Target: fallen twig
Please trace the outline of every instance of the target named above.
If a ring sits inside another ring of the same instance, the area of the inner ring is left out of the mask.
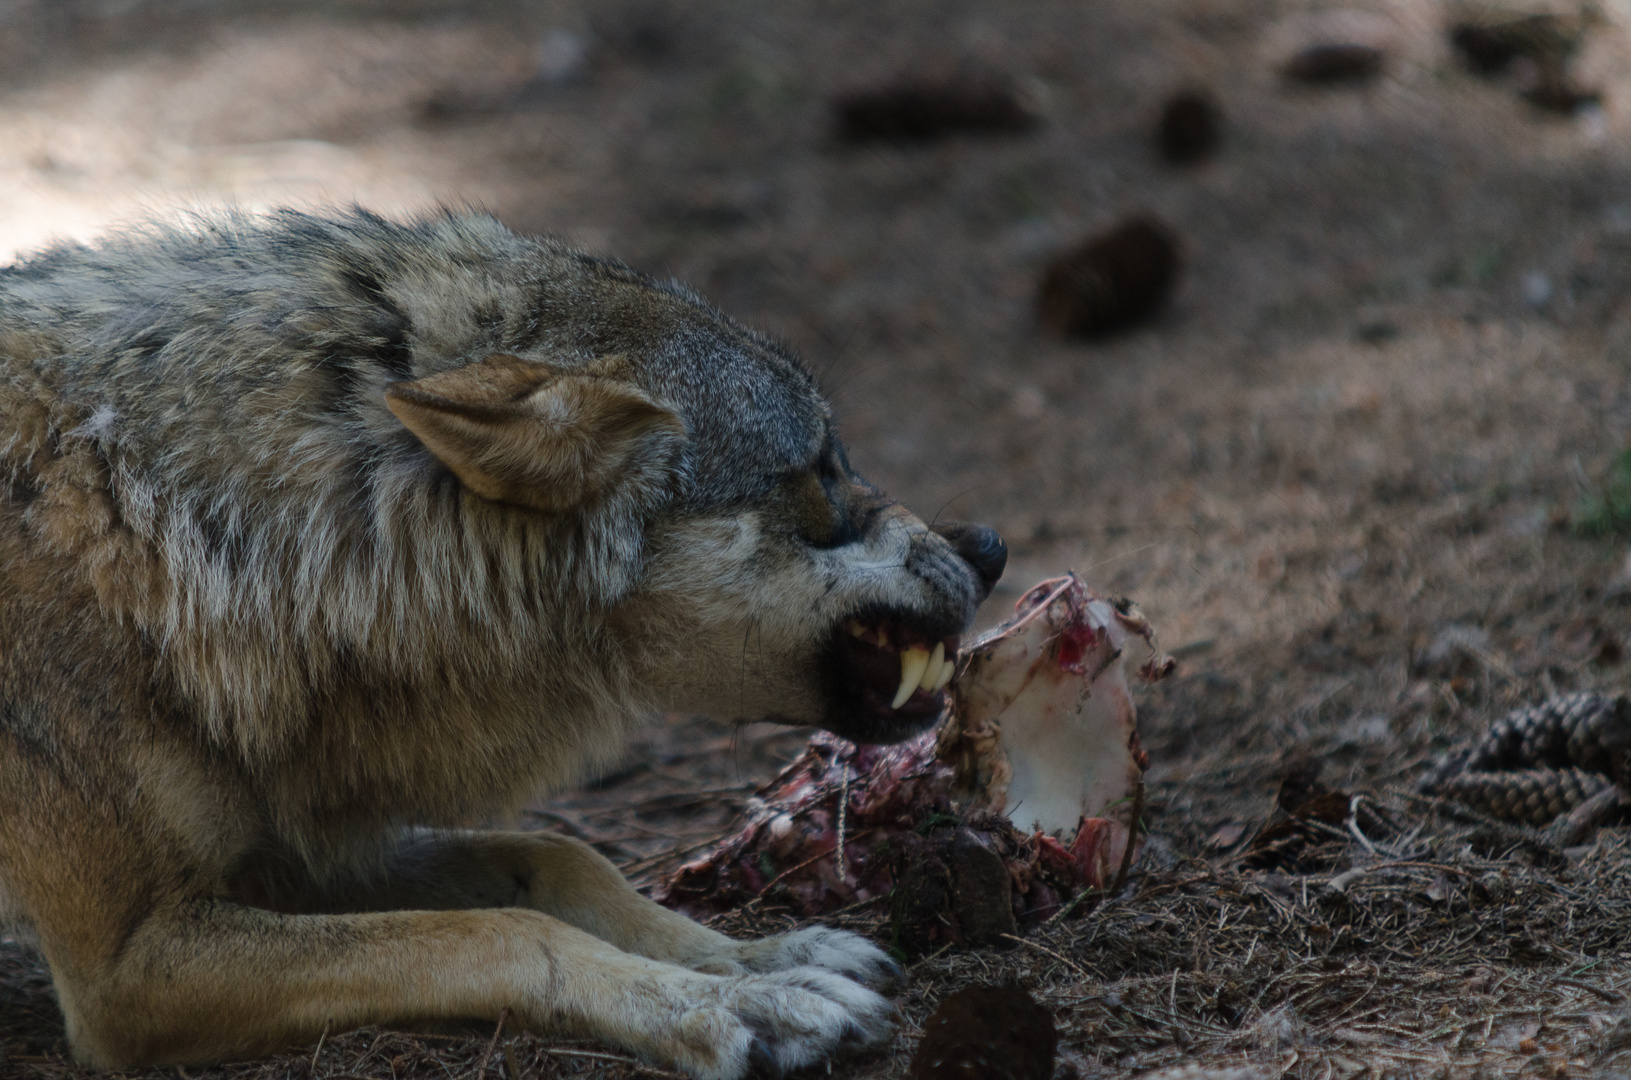
[[[481,1080],[485,1075],[490,1061],[502,1032],[504,1024],[509,1012],[508,1007],[502,1007],[498,1014],[493,1034],[474,1074],[476,1080]]]

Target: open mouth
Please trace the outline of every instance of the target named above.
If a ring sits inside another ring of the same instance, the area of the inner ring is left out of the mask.
[[[937,717],[946,704],[946,688],[954,675],[959,640],[956,635],[935,636],[896,619],[855,619],[844,621],[836,638],[836,653],[843,683],[859,694],[859,710],[864,720],[890,728],[900,726],[915,730]]]

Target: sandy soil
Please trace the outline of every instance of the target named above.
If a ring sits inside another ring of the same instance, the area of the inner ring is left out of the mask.
[[[1008,577],[981,617],[988,624],[1034,579],[1074,567],[1103,591],[1134,595],[1184,663],[1179,676],[1144,699],[1156,832],[1170,864],[1235,875],[1230,853],[1208,846],[1224,825],[1254,826],[1269,815],[1288,747],[1322,755],[1333,782],[1381,793],[1408,786],[1424,758],[1479,730],[1508,706],[1566,688],[1623,688],[1626,670],[1601,643],[1631,634],[1631,566],[1623,540],[1579,538],[1557,523],[1630,440],[1631,49],[1615,3],[1589,38],[1577,71],[1605,94],[1603,110],[1553,117],[1460,70],[1442,43],[1450,8],[1420,0],[1365,4],[1337,13],[1289,0],[1146,0],[1138,4],[686,0],[280,3],[40,0],[0,6],[0,254],[178,206],[355,200],[390,213],[458,201],[690,283],[731,313],[785,336],[824,375],[859,469],[921,512],[996,524],[1013,549]],[[749,790],[799,747],[799,734],[671,721],[598,790],[538,807],[538,818],[591,835],[642,879],[724,826]],[[1401,1022],[1414,1006],[1394,999],[1390,1050],[1342,1041],[1291,984],[1234,1012],[1227,1060],[1312,1078],[1386,1059],[1389,1070],[1588,1073],[1621,1060],[1602,1038],[1622,1009],[1601,994],[1541,1033],[1540,1065],[1501,1041],[1518,1012],[1468,1013],[1451,1046]],[[1212,972],[1197,945],[1154,949],[1147,963],[1093,967],[1101,925],[1001,962],[1059,1008],[1072,1068],[1106,1076],[1186,1060],[1185,995]],[[1058,248],[1135,210],[1154,210],[1184,237],[1187,271],[1174,305],[1151,326],[1092,346],[1054,341],[1033,324],[1037,270]],[[1031,134],[910,146],[838,146],[829,129],[828,95],[899,73],[962,65],[1013,73],[1044,104],[1044,122]],[[267,1066],[265,1075],[388,1075],[437,1063],[468,1076],[487,1041],[341,1043],[330,1065],[308,1049]],[[19,1074],[68,1075],[53,1009],[37,964],[11,947],[4,1046]],[[1152,152],[1151,129],[1163,95],[1193,83],[1212,87],[1228,116],[1221,156],[1196,170],[1170,170]],[[1388,47],[1386,75],[1360,88],[1288,88],[1274,68],[1297,45],[1358,32]],[[1170,978],[1170,1010],[1135,1043],[1111,1041],[1085,1004]],[[1631,984],[1621,922],[1591,939],[1553,936],[1556,971],[1589,971],[1605,994]],[[1416,662],[1447,625],[1488,634],[1472,675]],[[552,1055],[534,1039],[521,1057],[541,1074],[627,1073],[592,1047]],[[942,977],[996,972],[966,958],[917,972],[903,1002],[914,1024],[931,1008]],[[1509,971],[1509,951],[1493,946],[1431,984],[1456,1001],[1476,970]],[[892,1053],[847,1067],[853,1075],[899,1075],[913,1032]],[[1606,904],[1619,878],[1575,868],[1575,885]],[[1157,932],[1136,899],[1121,903],[1132,938]],[[1629,835],[1617,827],[1593,851],[1620,851]]]

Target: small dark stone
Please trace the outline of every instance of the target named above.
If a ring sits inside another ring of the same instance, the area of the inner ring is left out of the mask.
[[[1561,67],[1541,65],[1521,92],[1524,99],[1541,110],[1566,116],[1571,116],[1584,106],[1601,104],[1601,92],[1576,86]]]
[[[1006,864],[1000,855],[986,846],[972,830],[960,827],[956,832],[948,851],[948,861],[952,874],[952,909],[963,941],[969,946],[1008,948],[1013,944],[1007,938],[1018,933],[1018,929],[1013,907],[1011,881]]]
[[[1461,24],[1452,28],[1449,35],[1452,44],[1461,54],[1469,69],[1480,75],[1489,76],[1499,75],[1520,53],[1519,43],[1503,32],[1501,27],[1470,24]]]
[[[1313,84],[1353,83],[1367,81],[1379,75],[1383,69],[1385,53],[1378,47],[1356,43],[1331,43],[1310,46],[1293,55],[1282,68],[1282,74],[1290,80]]]
[[[1223,115],[1221,108],[1213,96],[1205,90],[1186,90],[1171,96],[1163,108],[1158,130],[1158,144],[1162,157],[1171,165],[1187,165],[1206,160],[1215,154],[1221,142]]]
[[[981,834],[965,826],[954,829],[937,829],[926,838],[906,833],[893,848],[894,889],[891,895],[891,923],[894,942],[907,956],[919,956],[947,944],[975,947],[1011,947],[1004,935],[1017,935],[1017,924],[1013,909],[1013,888],[1007,865]]]
[[[1464,22],[1452,27],[1448,35],[1471,71],[1488,78],[1510,74],[1522,98],[1541,110],[1570,116],[1583,106],[1600,104],[1601,92],[1576,85],[1569,74],[1569,62],[1578,49],[1592,21],[1587,16],[1567,17],[1554,14],[1538,14],[1494,22]]]
[[[1578,19],[1566,19],[1554,14],[1535,14],[1518,18],[1489,23],[1465,22],[1453,26],[1449,32],[1450,41],[1473,72],[1488,77],[1503,74],[1513,62],[1521,57],[1545,65],[1562,66],[1577,48],[1584,31],[1584,23]]]
[[[1170,299],[1180,272],[1180,250],[1172,231],[1159,221],[1141,215],[1054,258],[1043,271],[1036,308],[1041,322],[1056,333],[1068,336],[1094,337],[1127,328],[1151,317]]]
[[[970,986],[945,998],[927,1022],[907,1074],[910,1080],[1052,1080],[1058,1037],[1052,1014],[1020,986]]]
[[[838,137],[851,142],[882,141],[926,141],[960,133],[1008,134],[1026,131],[1036,126],[1038,117],[1009,81],[991,76],[954,79],[905,79],[883,87],[849,92],[833,99],[831,109]]]
[[[912,834],[904,834],[892,841],[892,854],[894,886],[890,896],[892,942],[908,957],[914,958],[956,941],[956,925],[952,911],[952,872],[940,855],[941,844]]]

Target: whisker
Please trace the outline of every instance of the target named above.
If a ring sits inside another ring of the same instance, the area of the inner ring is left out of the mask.
[[[953,503],[967,495],[986,487],[993,486],[989,483],[977,484],[965,489],[947,500],[941,505],[929,523],[931,528],[937,523],[940,515]]]
[[[1160,546],[1161,541],[1155,541],[1137,548],[1101,559],[1089,564],[1080,572],[1084,575],[1097,568]]]
[[[746,688],[747,660],[748,641],[753,629],[752,623],[744,630],[739,685],[739,697],[738,716],[739,720],[745,716],[746,712],[745,704]]]
[[[730,746],[736,781],[741,784],[743,775],[743,764],[741,754],[741,734],[748,722],[739,717],[732,725],[731,739]]]
[[[816,376],[818,385],[824,386],[829,375],[832,371],[844,357],[860,330],[860,323],[856,322],[850,329],[842,344]],[[822,334],[823,339],[830,342],[826,335]]]
[[[849,369],[836,383],[825,390],[828,399],[835,402],[843,401],[854,379],[858,376],[882,367],[885,361],[881,358]]]

